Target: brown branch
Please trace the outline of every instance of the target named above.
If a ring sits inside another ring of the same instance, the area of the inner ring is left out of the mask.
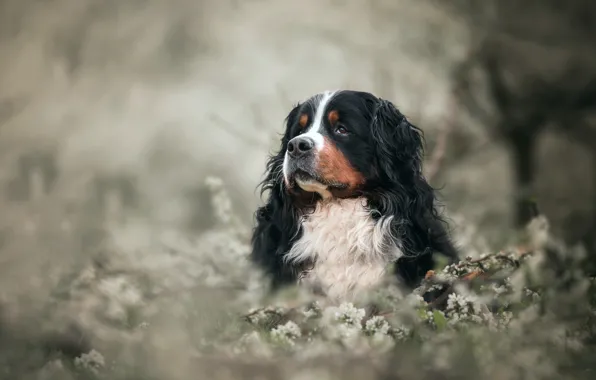
[[[456,283],[469,283],[474,280],[477,279],[491,280],[494,273],[489,273],[481,267],[476,269],[463,275],[453,282],[451,283],[444,282],[437,279],[434,271],[428,271],[425,277],[425,282],[430,285],[440,284],[447,286],[438,297],[427,304],[431,309],[436,307],[446,300],[449,295],[454,289]],[[504,251],[502,251],[474,260],[468,260],[458,265],[462,266],[468,264],[477,264],[480,266],[481,263],[489,259],[494,258],[506,261],[513,264],[515,267],[519,267],[518,262],[510,258]],[[515,248],[519,257],[521,258],[532,253],[534,251],[529,247],[519,246]]]

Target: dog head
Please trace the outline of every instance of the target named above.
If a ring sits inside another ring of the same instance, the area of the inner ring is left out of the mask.
[[[402,181],[406,181],[421,170],[422,152],[422,132],[411,124],[391,102],[379,98],[367,92],[347,91],[335,91],[315,95],[294,107],[286,119],[286,128],[281,147],[283,181],[287,190],[293,193],[315,193],[324,198],[337,197],[353,197],[380,186],[390,187]]]

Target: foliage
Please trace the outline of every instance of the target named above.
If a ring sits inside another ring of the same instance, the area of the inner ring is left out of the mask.
[[[551,238],[546,220],[539,216],[529,226],[524,246],[493,253],[478,254],[472,249],[462,248],[474,255],[466,257],[459,263],[429,272],[421,287],[409,294],[390,280],[364,297],[339,304],[333,304],[297,289],[290,289],[273,297],[265,292],[259,277],[251,277],[242,256],[248,253],[247,230],[235,222],[230,210],[222,183],[215,178],[206,182],[213,192],[219,223],[215,229],[204,234],[201,239],[200,260],[202,286],[213,289],[236,284],[226,318],[214,329],[188,332],[198,337],[191,356],[208,367],[226,366],[231,378],[245,378],[245,365],[258,367],[261,374],[282,368],[297,377],[308,367],[319,363],[318,369],[330,378],[346,378],[332,363],[339,363],[346,370],[357,363],[381,378],[432,378],[438,374],[445,378],[483,377],[509,379],[527,378],[538,379],[557,378],[564,375],[588,376],[593,366],[588,359],[595,337],[594,280],[582,275],[583,254],[581,248],[567,248]],[[118,372],[132,364],[116,360],[112,366],[95,350],[74,360],[75,369],[83,374],[116,379]],[[153,327],[151,322],[144,322],[143,332],[150,335]],[[163,333],[155,326],[157,335]]]

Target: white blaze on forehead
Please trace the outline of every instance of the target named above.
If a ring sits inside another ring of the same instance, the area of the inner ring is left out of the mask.
[[[316,95],[307,100],[311,104],[315,111],[315,114],[313,122],[307,131],[299,136],[308,136],[314,140],[316,149],[318,151],[322,150],[324,143],[324,138],[321,132],[323,128],[323,121],[326,109],[330,101],[337,92],[338,91],[327,91]],[[286,150],[282,167],[282,173],[286,182],[289,182],[288,154]],[[318,191],[325,197],[322,191]],[[304,189],[309,191],[312,189]]]
[[[288,154],[286,150],[286,154],[285,152],[282,168],[282,173],[286,183],[289,182],[289,175],[288,170],[289,172],[288,163]]]
[[[330,101],[336,93],[336,91],[328,91],[317,95],[310,99],[309,101],[313,103],[313,107],[315,110],[315,115],[312,123],[310,127],[302,136],[307,136],[312,138],[315,142],[316,149],[319,151],[323,148],[324,142],[324,138],[321,132],[323,128],[323,122],[325,114],[326,108]]]

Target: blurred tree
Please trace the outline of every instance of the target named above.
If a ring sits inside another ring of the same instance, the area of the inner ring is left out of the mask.
[[[468,111],[507,145],[510,150],[514,183],[516,226],[523,227],[532,218],[533,196],[536,173],[536,151],[540,136],[548,128],[554,128],[596,151],[596,132],[590,123],[584,122],[596,109],[596,2],[585,0],[574,0],[563,2],[551,0],[522,2],[511,0],[476,2],[465,0],[448,2],[457,15],[465,17],[472,40],[469,56],[456,68],[454,75],[457,98]],[[592,229],[596,228],[596,212],[592,212]],[[593,204],[589,209],[596,209],[596,199],[592,199]]]
[[[18,157],[16,175],[7,184],[7,195],[9,200],[30,201],[35,201],[50,193],[57,179],[59,173],[56,161],[55,153],[41,150],[33,150]]]

